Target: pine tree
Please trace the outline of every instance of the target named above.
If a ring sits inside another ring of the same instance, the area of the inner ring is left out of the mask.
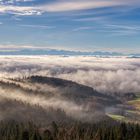
[[[29,132],[28,131],[24,131],[22,134],[22,140],[29,140]]]
[[[43,136],[43,140],[53,140],[53,138],[51,132],[49,130],[45,130]]]

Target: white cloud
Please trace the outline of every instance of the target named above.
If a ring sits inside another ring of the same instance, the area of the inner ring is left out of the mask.
[[[0,0],[1,3],[14,4],[16,2],[30,2],[35,0],[5,0],[7,1],[3,0]]]
[[[6,5],[2,5],[3,1],[1,1],[0,8],[0,12],[3,13],[11,13],[21,15],[39,15],[43,13],[44,12],[63,12],[67,11],[84,10],[98,8],[114,6],[136,6],[140,3],[139,2],[138,0],[131,1],[121,0],[116,1],[114,0],[111,1],[107,0],[96,1],[98,0],[89,0],[83,1],[85,0],[81,0],[73,1],[75,0],[68,1],[64,1],[64,0],[62,1],[57,1],[36,6],[24,6]],[[26,1],[28,0],[24,0],[24,2]]]
[[[34,24],[30,25],[32,24],[28,25],[27,24],[23,25],[18,25],[20,26],[32,28],[36,28],[49,29],[54,29],[56,27],[54,26],[41,25],[32,25]]]
[[[39,48],[37,47],[32,46],[26,45],[28,46],[24,45],[23,46],[13,45],[0,45],[0,49],[4,49],[7,50],[5,49],[9,50],[7,49],[13,50],[11,49],[17,50],[22,49],[26,49]]]
[[[54,12],[70,11],[77,10],[81,10],[90,9],[103,7],[112,6],[119,5],[121,4],[115,1],[106,1],[108,0],[102,1],[98,1],[88,0],[86,1],[80,0],[78,1],[69,1],[57,2],[53,3],[43,6],[42,5],[42,9],[47,11]]]
[[[129,30],[138,30],[139,31],[140,30],[140,26],[136,26],[132,25],[132,26],[125,25],[121,25],[111,24],[107,24],[109,25],[105,25],[109,28],[113,28],[114,30],[114,28],[118,29]]]
[[[38,15],[42,14],[41,13],[39,9],[37,11],[34,7],[22,6],[18,6],[6,5],[8,6],[4,5],[0,5],[0,13],[8,13],[20,15],[35,15],[33,14]]]
[[[0,51],[5,51],[3,50],[7,51],[5,50],[9,51],[14,50],[16,51],[24,49],[35,49],[35,50],[39,49],[46,50],[51,48],[54,49],[61,49],[65,50],[65,47],[59,46],[47,46],[49,47],[45,46],[39,46],[25,45],[0,45]],[[44,28],[46,27],[41,27]]]
[[[79,27],[72,30],[75,32],[83,30],[89,30],[94,28],[90,26],[85,26],[87,27]]]

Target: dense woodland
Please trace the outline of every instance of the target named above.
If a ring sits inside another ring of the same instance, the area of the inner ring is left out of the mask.
[[[22,122],[8,121],[9,122],[2,121],[4,122],[0,122],[0,140],[140,140],[140,125],[136,124],[113,122],[107,123],[109,122],[102,122],[94,124],[82,123],[76,122],[78,123],[68,124],[57,124],[53,122],[49,125],[46,127],[42,127],[38,125],[38,126],[31,122],[25,123],[27,122],[21,123]]]

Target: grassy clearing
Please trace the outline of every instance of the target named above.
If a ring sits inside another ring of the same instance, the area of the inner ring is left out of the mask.
[[[128,104],[132,106],[138,111],[140,111],[140,93],[137,93],[135,94],[137,98],[133,100],[129,101],[128,100]]]
[[[137,99],[129,101],[127,102],[130,103],[140,102],[140,98],[137,98]]]
[[[140,112],[140,93],[135,95],[137,96],[137,98],[133,100],[126,102],[126,104],[131,106],[135,109],[133,110],[134,109],[130,110],[125,110],[126,112],[125,116],[113,114],[106,114],[107,116],[115,120],[120,121],[131,122],[135,122],[136,121],[137,122],[139,120]],[[136,117],[136,120],[134,118]]]
[[[108,114],[106,115],[115,120],[121,121],[125,120],[125,117],[120,115]]]
[[[139,93],[134,94],[138,97],[136,98],[140,98],[140,93]]]
[[[130,110],[126,110],[127,113],[138,114],[140,115],[140,112],[138,111]]]
[[[140,111],[140,98],[138,98],[134,100],[128,101],[128,104],[133,106],[138,110]]]

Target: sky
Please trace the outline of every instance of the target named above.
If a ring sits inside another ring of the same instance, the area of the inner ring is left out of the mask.
[[[45,49],[49,48],[51,49],[85,51],[107,51],[111,52],[132,53],[140,53],[140,0],[76,0],[0,0],[0,51],[10,51],[8,52],[18,51],[22,49],[28,49],[26,50],[35,49]]]

